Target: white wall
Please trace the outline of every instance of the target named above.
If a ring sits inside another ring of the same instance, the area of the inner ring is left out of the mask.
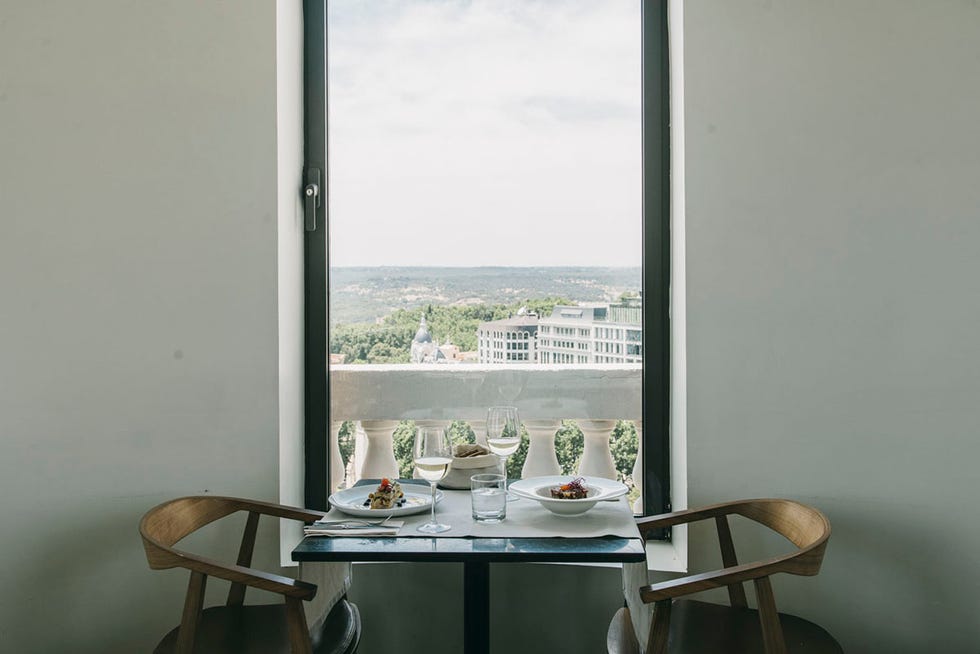
[[[275,500],[278,495],[279,376],[277,214],[285,209],[277,197],[276,4],[263,0],[148,2],[50,0],[5,4],[0,16],[0,486],[0,651],[144,652],[179,619],[185,574],[148,571],[137,532],[138,516],[161,500],[192,493],[232,494]],[[265,567],[277,564],[278,534],[270,525],[261,535]],[[290,406],[283,427],[295,424],[296,406]]]
[[[790,495],[826,510],[835,528],[822,572],[816,579],[780,578],[775,587],[779,607],[819,621],[839,637],[847,652],[976,652],[980,638],[976,595],[980,578],[980,523],[975,519],[980,457],[980,342],[976,333],[980,314],[980,183],[980,11],[976,3],[955,1],[837,0],[833,1],[689,0],[685,7],[686,159],[690,505],[741,497]],[[711,533],[692,531],[692,565],[699,569],[716,561]]]
[[[973,518],[980,381],[976,332],[980,188],[978,61],[980,11],[966,2],[688,0],[686,7],[686,159],[690,504],[756,495],[788,495],[825,508],[836,526],[824,570],[816,579],[780,579],[775,589],[781,606],[825,624],[851,652],[973,652],[980,637],[974,613],[980,529]],[[271,498],[278,496],[278,431],[298,425],[296,404],[282,409],[279,361],[296,355],[281,345],[277,309],[296,301],[278,294],[292,229],[280,219],[291,203],[277,189],[292,184],[276,161],[295,147],[295,135],[277,131],[276,118],[296,110],[276,103],[276,4],[260,0],[168,3],[50,1],[6,4],[0,18],[0,550],[0,641],[5,651],[143,652],[178,619],[184,574],[148,571],[135,529],[139,515],[162,499],[202,491]],[[541,565],[495,575],[495,629],[509,648],[536,627],[533,606],[553,587],[590,598],[590,618],[545,636],[570,652],[604,627],[603,608],[615,609],[616,571],[579,572]],[[382,565],[355,572],[355,596],[365,607],[393,582]],[[434,572],[427,587],[458,609],[457,571]],[[694,533],[694,567],[711,564],[710,535]],[[266,566],[275,565],[276,531],[262,534]],[[535,579],[542,595],[516,597],[509,588]],[[425,571],[404,567],[405,594]]]

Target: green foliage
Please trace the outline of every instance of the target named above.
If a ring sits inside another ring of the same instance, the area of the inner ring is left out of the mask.
[[[522,425],[521,434],[521,442],[516,452],[508,458],[506,468],[507,468],[506,475],[508,479],[519,479],[522,475],[522,469],[526,459],[529,446],[529,438],[526,430]]]
[[[380,324],[339,324],[330,330],[330,352],[345,355],[345,363],[409,363],[411,344],[419,325],[420,319],[424,314],[434,339],[443,344],[450,341],[464,351],[474,351],[477,347],[477,330],[481,322],[503,319],[513,315],[523,306],[543,316],[549,315],[556,304],[571,304],[570,299],[550,297],[509,304],[485,304],[462,306],[442,306],[430,305],[413,309],[400,309],[385,317]]]
[[[344,421],[340,429],[338,437],[338,444],[345,471],[353,455],[355,446],[355,425],[353,421]]]
[[[621,480],[631,479],[638,448],[638,437],[635,426],[632,422],[624,421],[619,421],[611,436],[610,443],[610,449]]]
[[[416,329],[403,325],[377,325],[353,324],[335,326],[330,333],[330,352],[344,354],[346,362],[374,363],[408,363],[411,340],[414,336]]]
[[[449,426],[450,437],[453,445],[464,444],[471,444],[475,442],[475,433],[469,424],[465,421],[453,421]]]
[[[584,448],[584,435],[574,421],[566,420],[555,434],[555,445],[557,457],[562,470],[562,474],[573,474],[577,472]]]
[[[395,430],[393,437],[393,443],[394,455],[399,467],[399,478],[412,478],[414,470],[414,439],[417,427],[413,421],[401,421]]]

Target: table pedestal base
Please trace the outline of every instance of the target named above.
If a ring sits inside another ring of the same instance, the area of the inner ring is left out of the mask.
[[[489,562],[465,562],[464,568],[464,654],[489,654],[489,600]]]

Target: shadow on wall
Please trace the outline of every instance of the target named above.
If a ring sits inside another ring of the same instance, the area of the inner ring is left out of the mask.
[[[779,611],[800,616],[821,625],[834,635],[848,654],[919,653],[909,648],[915,633],[925,630],[934,632],[935,652],[959,652],[953,636],[944,644],[938,626],[953,621],[963,625],[976,624],[974,608],[954,601],[957,591],[943,582],[949,576],[938,573],[964,557],[954,541],[943,535],[946,525],[915,521],[899,523],[885,518],[896,513],[892,502],[877,508],[876,502],[844,503],[815,498],[798,498],[822,509],[831,522],[833,530],[820,573],[815,578],[782,574],[772,578],[776,602]],[[740,564],[777,555],[791,549],[787,541],[775,534],[753,526],[747,518],[733,517],[731,521],[734,542]],[[691,573],[704,572],[722,567],[714,523],[709,521],[692,524],[690,535],[692,547]],[[886,627],[879,624],[872,630],[867,623],[867,606],[895,606],[894,615],[916,615],[914,623],[897,623]],[[698,595],[700,599],[721,604],[729,603],[726,589],[716,589]],[[933,574],[909,563],[927,557],[937,563]],[[868,645],[871,632],[889,633],[891,641]],[[745,584],[750,606],[756,606],[751,584]],[[878,508],[885,508],[880,519],[873,518]],[[952,618],[949,613],[959,611],[962,615]]]
[[[185,569],[153,571],[148,566],[137,527],[144,512],[162,500],[155,496],[147,498],[126,498],[115,501],[101,501],[97,511],[68,513],[57,518],[57,528],[49,524],[45,529],[20,536],[23,549],[30,554],[21,558],[31,563],[11,572],[11,588],[24,589],[21,596],[9,604],[3,618],[5,625],[0,651],[35,652],[69,651],[77,654],[151,651],[158,641],[179,622],[189,575]],[[215,526],[210,532],[188,538],[186,548],[234,562],[245,521],[244,513]],[[255,563],[273,571],[262,552],[279,532],[271,533],[272,520],[260,530]],[[205,606],[224,603],[229,588],[226,581],[209,582]],[[245,601],[253,603],[269,601],[270,595],[250,589]],[[104,616],[96,621],[84,619],[94,612]],[[112,623],[112,629],[99,628]]]

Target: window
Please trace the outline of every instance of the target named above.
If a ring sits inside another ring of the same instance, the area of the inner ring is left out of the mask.
[[[642,207],[643,234],[642,309],[643,330],[628,330],[627,355],[644,356],[642,369],[644,436],[644,507],[647,513],[668,509],[667,441],[669,409],[668,273],[669,269],[668,136],[666,56],[666,2],[655,0],[642,3],[643,122]],[[306,180],[321,189],[319,215],[306,240],[307,321],[306,340],[308,367],[306,378],[307,434],[307,506],[325,508],[329,461],[330,395],[326,365],[343,352],[330,353],[327,346],[327,266],[328,262],[325,208],[341,215],[342,185],[337,175],[343,175],[342,166],[333,166],[328,178],[325,28],[328,20],[324,0],[306,0]],[[604,362],[594,353],[601,351],[587,338],[613,338],[610,329],[542,326],[539,334],[561,336],[564,340],[539,339],[536,348],[553,348],[533,355],[543,363],[571,363]],[[519,361],[528,360],[526,343],[514,354],[513,334],[496,331],[474,341],[473,349],[500,361],[512,355]],[[454,245],[492,232],[485,226],[474,225],[460,242],[457,234],[423,231],[402,242],[450,244],[446,251],[453,251]],[[534,98],[522,108],[534,115],[547,115],[569,110],[547,98]],[[562,235],[576,230],[578,221],[574,219],[558,228],[544,228],[553,233],[551,249],[561,249]],[[555,317],[573,325],[587,319],[583,310],[572,307],[558,311]],[[503,225],[502,230],[516,242],[526,238],[528,224]],[[342,138],[332,139],[331,162],[346,151]],[[394,10],[392,4],[361,5],[364,13]],[[457,175],[462,159],[450,162],[442,171],[448,175]],[[377,172],[389,165],[390,158],[373,157]],[[602,108],[582,106],[575,108],[581,118]],[[594,237],[595,220],[582,219],[583,227]],[[379,358],[386,352],[384,343],[373,343],[371,348]],[[343,270],[331,270],[331,284],[342,282]],[[498,195],[480,194],[481,200],[493,201],[506,195],[505,189]],[[614,322],[611,307],[609,315],[602,313],[601,321]],[[623,340],[623,328],[616,328],[614,339]],[[473,75],[475,84],[485,84],[487,78]],[[363,15],[345,17],[352,22],[365,19]],[[453,178],[453,182],[468,183],[465,177]],[[343,71],[331,79],[343,82]],[[622,344],[616,343],[616,353],[622,354]],[[454,2],[440,3],[453,9]],[[438,123],[436,111],[429,115]],[[406,124],[405,132],[416,129]],[[399,38],[389,31],[387,38]],[[401,172],[415,173],[411,167]],[[385,72],[380,67],[371,73]],[[370,108],[370,96],[364,106]]]

